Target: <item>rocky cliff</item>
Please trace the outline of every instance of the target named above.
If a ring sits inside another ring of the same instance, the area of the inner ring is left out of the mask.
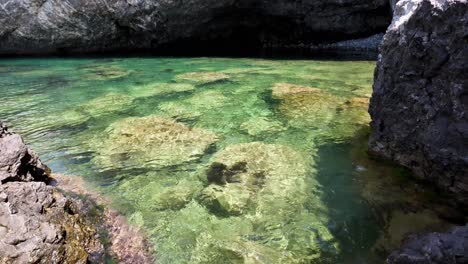
[[[372,118],[371,126],[373,130],[369,144],[371,152],[387,159],[392,160],[409,168],[418,176],[433,183],[442,189],[454,195],[463,203],[468,203],[468,50],[467,42],[468,26],[468,5],[466,0],[400,0],[394,9],[394,19],[384,38],[376,70],[372,97],[369,111]]]
[[[384,31],[391,20],[391,9],[388,0],[310,0],[295,1],[275,0],[143,0],[91,0],[0,0],[0,54],[29,54],[97,52],[125,50],[149,50],[163,52],[179,52],[189,50],[241,50],[258,49],[264,47],[315,43],[369,36]]]

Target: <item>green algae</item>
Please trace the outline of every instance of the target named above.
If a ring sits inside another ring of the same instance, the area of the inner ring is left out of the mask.
[[[350,155],[345,158],[346,162],[360,164],[366,169],[358,174],[369,181],[358,186],[348,183],[341,189],[335,187],[344,179],[355,180],[356,171],[352,165],[344,171],[323,175],[337,166],[334,155],[325,158],[320,150],[326,146],[332,146],[333,154],[338,153],[343,144],[349,144],[362,131],[368,129],[368,99],[370,95],[374,62],[203,58],[62,59],[0,61],[0,89],[3,97],[0,106],[0,117],[13,125],[39,153],[44,161],[56,172],[81,175],[113,199],[115,207],[128,216],[129,221],[146,231],[154,243],[157,261],[163,263],[355,263],[344,258],[358,259],[370,252],[393,245],[394,237],[385,236],[385,229],[403,226],[410,229],[412,224],[397,219],[407,219],[397,213],[374,215],[375,208],[388,208],[397,203],[407,204],[420,198],[401,199],[398,184],[387,180],[394,172]],[[418,211],[418,215],[409,219],[435,218],[437,214]],[[374,217],[390,218],[381,227],[375,227]],[[434,225],[438,220],[423,226]]]
[[[105,168],[118,168],[163,167],[181,164],[195,160],[203,156],[210,146],[216,142],[217,136],[209,131],[201,129],[192,129],[182,124],[169,119],[162,118],[157,116],[148,116],[146,117],[136,118],[132,117],[120,120],[110,125],[106,130],[105,134],[97,136],[90,146],[95,150],[98,155],[94,158],[94,162]]]

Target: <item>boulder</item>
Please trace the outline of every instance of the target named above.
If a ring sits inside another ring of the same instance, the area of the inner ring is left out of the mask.
[[[6,124],[0,122],[0,184],[12,181],[24,181],[43,180],[47,178],[50,172],[49,168],[40,161],[36,153],[26,146],[20,135],[8,131]]]
[[[384,38],[376,70],[372,97],[369,110],[372,120],[372,132],[369,143],[370,152],[384,158],[392,160],[411,169],[416,176],[431,182],[440,188],[453,194],[463,203],[468,204],[468,79],[466,74],[468,70],[468,48],[466,44],[466,37],[468,25],[468,5],[466,0],[401,0],[396,4],[394,19]]]

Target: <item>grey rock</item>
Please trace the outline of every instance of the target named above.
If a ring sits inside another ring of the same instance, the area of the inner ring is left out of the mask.
[[[391,19],[390,5],[388,0],[315,0],[292,1],[276,0],[135,0],[91,0],[0,0],[0,54],[35,54],[65,52],[69,53],[115,51],[120,50],[152,50],[183,49],[190,45],[191,49],[201,46],[207,49],[225,46],[248,48],[253,47],[288,45],[315,42],[332,39],[341,40],[367,36],[384,31]]]
[[[74,202],[66,197],[54,187],[45,185],[50,170],[41,163],[37,155],[25,145],[21,137],[15,133],[9,132],[5,124],[0,122],[0,263],[84,263],[88,263],[88,261],[101,259],[103,250],[96,231],[79,213],[79,209]]]
[[[99,253],[102,249],[96,235],[96,230],[85,223],[73,206],[72,202],[61,193],[42,182],[10,182],[0,185],[0,263],[86,263],[91,259],[90,252]]]
[[[1,184],[11,181],[22,181],[45,180],[50,172],[49,168],[41,162],[35,152],[28,148],[24,143],[21,136],[8,131],[8,129],[4,123],[0,122],[0,184]]]
[[[468,4],[466,0],[401,0],[396,4],[394,20],[385,35],[376,69],[370,108],[372,133],[368,144],[371,152],[384,158],[392,160],[411,169],[415,175],[432,183],[455,196],[461,203],[468,204],[468,46],[465,41],[468,34]]]
[[[388,257],[387,262],[389,264],[463,264],[468,263],[468,226],[458,227],[446,233],[434,233],[415,235],[409,237],[402,248],[394,252]]]

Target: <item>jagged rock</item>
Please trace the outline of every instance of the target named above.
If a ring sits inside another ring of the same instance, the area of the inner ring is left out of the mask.
[[[45,185],[51,170],[42,164],[37,155],[25,145],[21,137],[15,133],[9,132],[5,124],[0,122],[0,255],[0,263],[87,263],[92,260],[97,261],[102,260],[103,249],[98,239],[96,229],[88,224],[80,215],[74,203],[53,187]]]
[[[156,167],[161,167],[177,165],[196,160],[202,157],[205,153],[217,140],[217,136],[213,133],[204,129],[191,128],[181,123],[176,122],[170,119],[155,116],[140,117],[132,117],[120,120],[110,125],[106,130],[103,136],[98,136],[92,142],[91,146],[98,155],[93,160],[104,168]]]
[[[0,201],[0,262],[5,263],[88,263],[92,258],[91,254],[100,254],[103,250],[93,227],[85,223],[71,201],[55,189],[42,182],[10,182],[0,185],[0,193],[3,198]]]
[[[138,0],[94,1],[80,0],[64,2],[59,0],[12,0],[0,2],[0,22],[3,26],[0,30],[0,54],[24,53],[28,54],[70,52],[100,52],[104,51],[150,49],[186,51],[187,47],[209,51],[224,49],[243,51],[269,46],[281,46],[330,40],[339,40],[372,35],[384,31],[389,24],[391,15],[390,6],[387,0],[305,0],[300,2],[276,0],[263,1],[257,0],[222,0],[166,1]]]
[[[468,51],[466,43],[466,37],[468,25],[468,3],[463,0],[401,0],[396,4],[394,20],[385,35],[376,71],[372,97],[369,111],[372,118],[372,132],[369,144],[369,148],[372,153],[397,162],[411,169],[416,175],[433,183],[442,189],[454,194],[462,203],[468,203],[468,83],[467,74],[468,71]]]
[[[402,248],[394,252],[388,257],[387,262],[389,264],[459,264],[468,263],[468,226],[461,227],[457,227],[446,233],[434,233],[415,235],[409,237]]]
[[[12,181],[25,181],[42,180],[46,179],[50,171],[48,167],[41,162],[35,152],[28,148],[23,141],[20,135],[8,131],[7,127],[4,123],[0,122],[0,184]]]

